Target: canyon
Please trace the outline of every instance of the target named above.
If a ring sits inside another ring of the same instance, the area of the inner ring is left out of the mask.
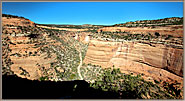
[[[104,69],[107,68],[119,68],[122,73],[126,74],[141,75],[144,80],[154,82],[156,80],[162,82],[168,82],[172,83],[177,82],[181,84],[181,87],[183,87],[183,57],[184,53],[183,44],[183,25],[172,25],[149,27],[128,27],[106,26],[102,27],[97,26],[96,28],[83,28],[79,29],[71,28],[65,28],[51,27],[44,25],[40,25],[33,22],[27,19],[18,17],[8,18],[10,17],[2,17],[3,32],[2,37],[2,41],[3,45],[2,49],[3,53],[2,55],[3,63],[3,73],[7,73],[14,74],[22,78],[26,78],[30,80],[37,80],[44,79],[52,81],[61,81],[82,80],[82,74],[86,76],[81,70],[84,69],[88,70],[85,66],[88,64],[95,65]]]

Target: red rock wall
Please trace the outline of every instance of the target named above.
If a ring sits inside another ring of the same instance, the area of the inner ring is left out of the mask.
[[[175,80],[180,81],[182,80],[183,72],[183,49],[177,49],[168,47],[164,47],[166,46],[159,44],[154,45],[156,46],[151,46],[147,44],[132,42],[122,42],[124,43],[116,42],[109,42],[103,41],[91,40],[84,61],[86,64],[91,63],[91,64],[100,65],[105,68],[112,67],[113,65],[118,68],[121,68],[122,72],[128,73],[130,72],[144,74],[148,77],[150,77],[154,78],[158,80]]]

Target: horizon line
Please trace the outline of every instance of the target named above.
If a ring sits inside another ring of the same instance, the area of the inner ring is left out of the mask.
[[[146,21],[144,20],[136,20],[132,21],[132,20],[118,23],[110,24],[92,24],[88,23],[80,24],[68,24],[70,23],[66,24],[62,23],[61,24],[53,23],[38,23],[28,18],[26,18],[22,16],[12,14],[8,14],[2,13],[2,15],[5,14],[6,15],[10,15],[20,17],[22,17],[31,21],[35,23],[36,24],[40,24],[53,25],[86,25],[84,24],[93,25],[97,25],[101,26],[101,25],[105,26],[109,26],[117,24],[124,24],[128,22],[142,21]],[[152,19],[148,19],[151,20],[158,20],[168,18],[182,18],[185,16],[175,16],[177,17],[174,16],[172,17],[167,17]]]

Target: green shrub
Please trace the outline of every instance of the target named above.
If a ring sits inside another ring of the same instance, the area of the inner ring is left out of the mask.
[[[44,77],[40,77],[39,80],[41,81],[45,81],[49,79],[47,76],[42,76]]]
[[[124,98],[141,99],[173,99],[182,98],[180,95],[180,90],[176,88],[170,86],[170,87],[170,91],[169,89],[166,89],[169,88],[169,86],[165,87],[167,88],[164,90],[160,89],[162,88],[156,84],[154,84],[151,82],[145,81],[142,77],[141,79],[141,75],[134,76],[134,75],[129,74],[125,74],[121,73],[120,69],[118,69],[112,68],[114,69],[109,68],[108,69],[104,69],[104,75],[100,76],[95,82],[90,84],[91,87],[105,91],[111,91],[116,93],[119,94],[120,98]],[[156,81],[154,81],[158,83],[160,82]]]

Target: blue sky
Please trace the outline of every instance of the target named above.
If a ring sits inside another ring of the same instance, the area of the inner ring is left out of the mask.
[[[129,21],[144,20],[148,20],[164,18],[169,17],[183,17],[183,2],[3,2],[2,5],[2,13],[5,14],[10,14],[20,16],[27,18],[36,23],[45,24],[72,24],[76,25],[85,24],[108,25],[111,25],[120,23],[124,23]]]

